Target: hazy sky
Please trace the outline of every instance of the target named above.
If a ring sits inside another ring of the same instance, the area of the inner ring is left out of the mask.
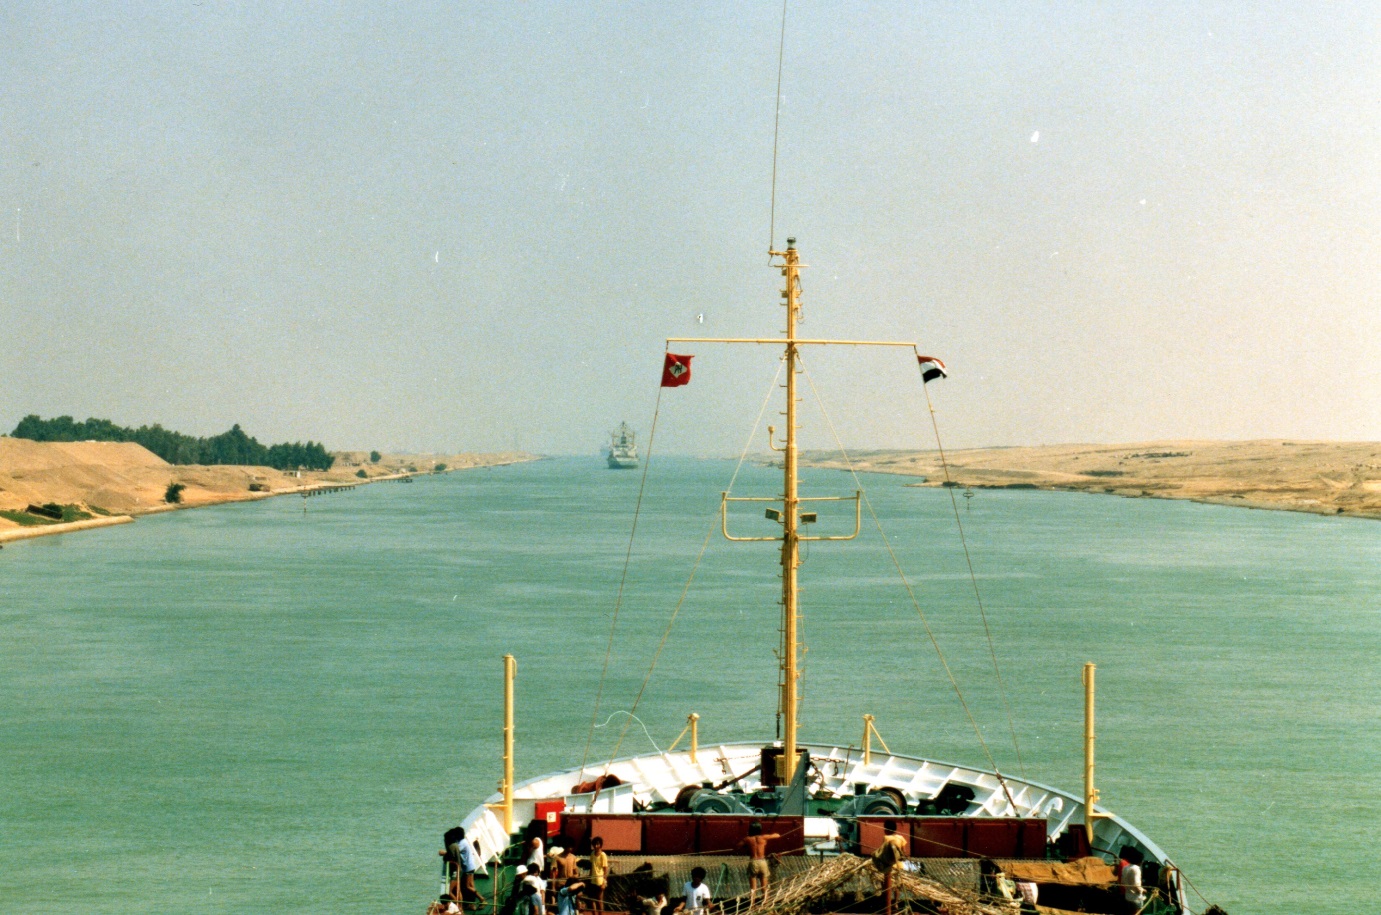
[[[0,432],[27,414],[93,416],[211,435],[238,422],[263,442],[313,438],[335,449],[596,451],[619,420],[650,429],[665,336],[778,334],[780,275],[767,267],[780,3],[246,3],[9,3],[0,8]],[[947,446],[1196,438],[1381,439],[1381,8],[1374,3],[1164,2],[792,2],[787,16],[775,242],[794,234],[806,264],[804,334],[913,340],[948,363],[952,377],[929,386]],[[903,350],[809,352],[830,419],[849,448],[933,445],[914,364]],[[679,346],[696,355],[693,384],[661,398],[658,450],[737,454],[777,371],[769,349]],[[807,445],[829,444],[818,410],[806,407]]]

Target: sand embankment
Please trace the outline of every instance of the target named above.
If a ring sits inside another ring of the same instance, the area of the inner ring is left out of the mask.
[[[101,527],[130,523],[134,521],[133,516],[121,515],[106,517],[96,517],[77,521],[27,527],[17,525],[11,528],[0,528],[0,544],[11,541]],[[1,524],[9,519],[0,519]]]
[[[1187,500],[1228,505],[1381,519],[1381,443],[1349,443],[1264,440],[1243,442],[1173,441],[1109,445],[1073,445],[972,449],[946,452],[949,479],[958,485],[976,488],[1033,488]],[[938,452],[872,452],[851,455],[855,469],[926,477],[922,485],[941,486],[947,477]],[[812,466],[845,467],[845,461],[819,453],[806,453],[801,461]]]
[[[173,509],[251,500],[321,488],[358,484],[433,472],[443,465],[446,471],[513,463],[535,459],[525,453],[473,454],[382,455],[378,462],[369,461],[369,452],[340,452],[331,471],[285,472],[266,467],[171,465],[137,444],[104,442],[42,443],[0,436],[0,511],[23,512],[30,504],[72,505],[93,518],[66,524],[23,524],[0,515],[0,541],[64,532],[120,522],[134,516]],[[164,500],[171,483],[182,484],[181,502],[173,506]]]

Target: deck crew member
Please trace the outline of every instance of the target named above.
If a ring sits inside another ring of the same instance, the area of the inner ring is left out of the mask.
[[[564,882],[579,877],[579,866],[577,857],[570,847],[553,850],[560,852],[554,856],[555,875]]]
[[[546,866],[545,858],[544,845],[542,838],[534,832],[527,841],[526,848],[526,854],[523,863],[529,869],[529,873],[534,871],[541,872]],[[534,826],[538,825],[541,821],[534,821]],[[541,828],[545,830],[545,824],[541,822]]]
[[[439,852],[452,874],[449,894],[465,903],[484,903],[475,886],[475,874],[480,866],[480,857],[473,843],[467,839],[463,828],[458,826],[446,831],[444,838],[446,848]]]
[[[1119,881],[1128,912],[1138,912],[1146,903],[1146,893],[1142,883],[1142,874],[1140,864],[1144,857],[1136,848],[1125,846],[1121,849]]]
[[[650,886],[650,895],[645,897],[639,896],[638,901],[643,910],[644,915],[661,915],[668,904],[667,889],[664,879]]]
[[[580,879],[569,879],[556,891],[556,915],[578,915],[578,898],[585,885]]]
[[[712,896],[708,887],[704,882],[706,875],[705,868],[697,866],[691,871],[691,880],[683,885],[684,899],[675,910],[676,914],[683,912],[687,915],[708,915],[712,910]]]
[[[604,900],[610,869],[609,859],[603,848],[604,843],[602,837],[595,836],[591,841],[591,853],[590,858],[591,882],[593,890],[590,896],[593,906],[593,915],[603,915],[604,909]]]
[[[771,871],[766,855],[767,842],[770,840],[783,838],[780,834],[775,833],[763,834],[762,825],[758,820],[750,823],[748,835],[740,842],[740,847],[746,847],[750,859],[747,867],[750,889],[749,899],[751,903],[755,891],[760,888],[765,892],[770,881]]]
[[[547,888],[547,882],[542,878],[540,869],[530,869],[521,879],[517,911],[518,915],[546,915],[545,896]]]
[[[872,857],[872,862],[879,871],[885,874],[902,861],[908,856],[909,846],[907,839],[897,833],[897,825],[895,821],[889,820],[884,822],[884,838]]]

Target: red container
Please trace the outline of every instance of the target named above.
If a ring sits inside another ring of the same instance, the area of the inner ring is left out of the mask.
[[[1008,858],[1013,857],[1018,845],[1018,834],[1021,825],[1020,821],[1005,819],[970,819],[967,823],[966,851],[972,857]]]
[[[969,856],[976,857],[1009,858],[1043,858],[1046,844],[1045,821],[1037,819],[997,818],[970,818],[966,821],[967,831],[965,847]]]
[[[644,817],[642,852],[649,855],[687,855],[695,853],[697,849],[697,818],[691,815],[659,815]]]
[[[590,817],[585,814],[568,814],[562,817],[561,826],[560,840],[564,847],[571,848],[578,854],[588,854],[589,850],[588,842],[590,825]]]
[[[699,827],[698,851],[703,854],[720,855],[731,855],[741,853],[740,843],[747,835],[752,818],[735,815],[708,814],[697,817],[700,821]]]
[[[915,857],[963,857],[965,853],[964,821],[960,818],[935,818],[911,820],[911,854]]]
[[[642,843],[642,819],[635,815],[597,815],[591,817],[589,837],[592,840],[597,837],[603,838],[605,852],[640,852]]]

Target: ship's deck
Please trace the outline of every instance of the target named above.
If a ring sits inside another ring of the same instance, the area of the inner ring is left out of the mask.
[[[1015,866],[1018,862],[1087,855],[1083,802],[1076,796],[1037,783],[964,766],[897,754],[873,754],[867,761],[858,749],[816,744],[806,746],[811,762],[803,815],[788,817],[752,806],[765,788],[759,774],[764,757],[764,745],[746,742],[629,757],[602,766],[551,773],[515,786],[512,834],[502,823],[502,797],[496,794],[462,821],[468,838],[477,843],[483,860],[496,864],[492,879],[501,895],[517,860],[515,843],[522,832],[543,822],[549,843],[569,846],[579,855],[589,854],[589,839],[599,834],[612,858],[624,904],[633,905],[649,879],[665,880],[673,901],[695,865],[708,869],[707,882],[718,899],[742,898],[748,889],[744,858],[737,847],[751,820],[762,820],[765,832],[795,833],[770,849],[777,881],[804,881],[830,861],[870,854],[881,841],[884,821],[891,820],[910,845],[906,873],[964,896],[978,892],[978,862],[985,858]],[[1151,874],[1170,864],[1162,851],[1130,824],[1099,809],[1091,851],[1106,863],[1128,847],[1143,858]],[[1118,911],[1105,887],[1060,888],[1059,882],[1047,877],[1051,902],[1089,911]],[[900,811],[875,816],[853,809],[884,790],[902,801]],[[825,889],[843,899],[864,891],[847,882]],[[597,791],[587,790],[597,776],[609,783]],[[951,806],[936,812],[935,802],[947,798]],[[687,811],[687,803],[698,803],[700,812]],[[870,879],[860,873],[849,877],[854,882]],[[685,791],[701,789],[692,802]]]

